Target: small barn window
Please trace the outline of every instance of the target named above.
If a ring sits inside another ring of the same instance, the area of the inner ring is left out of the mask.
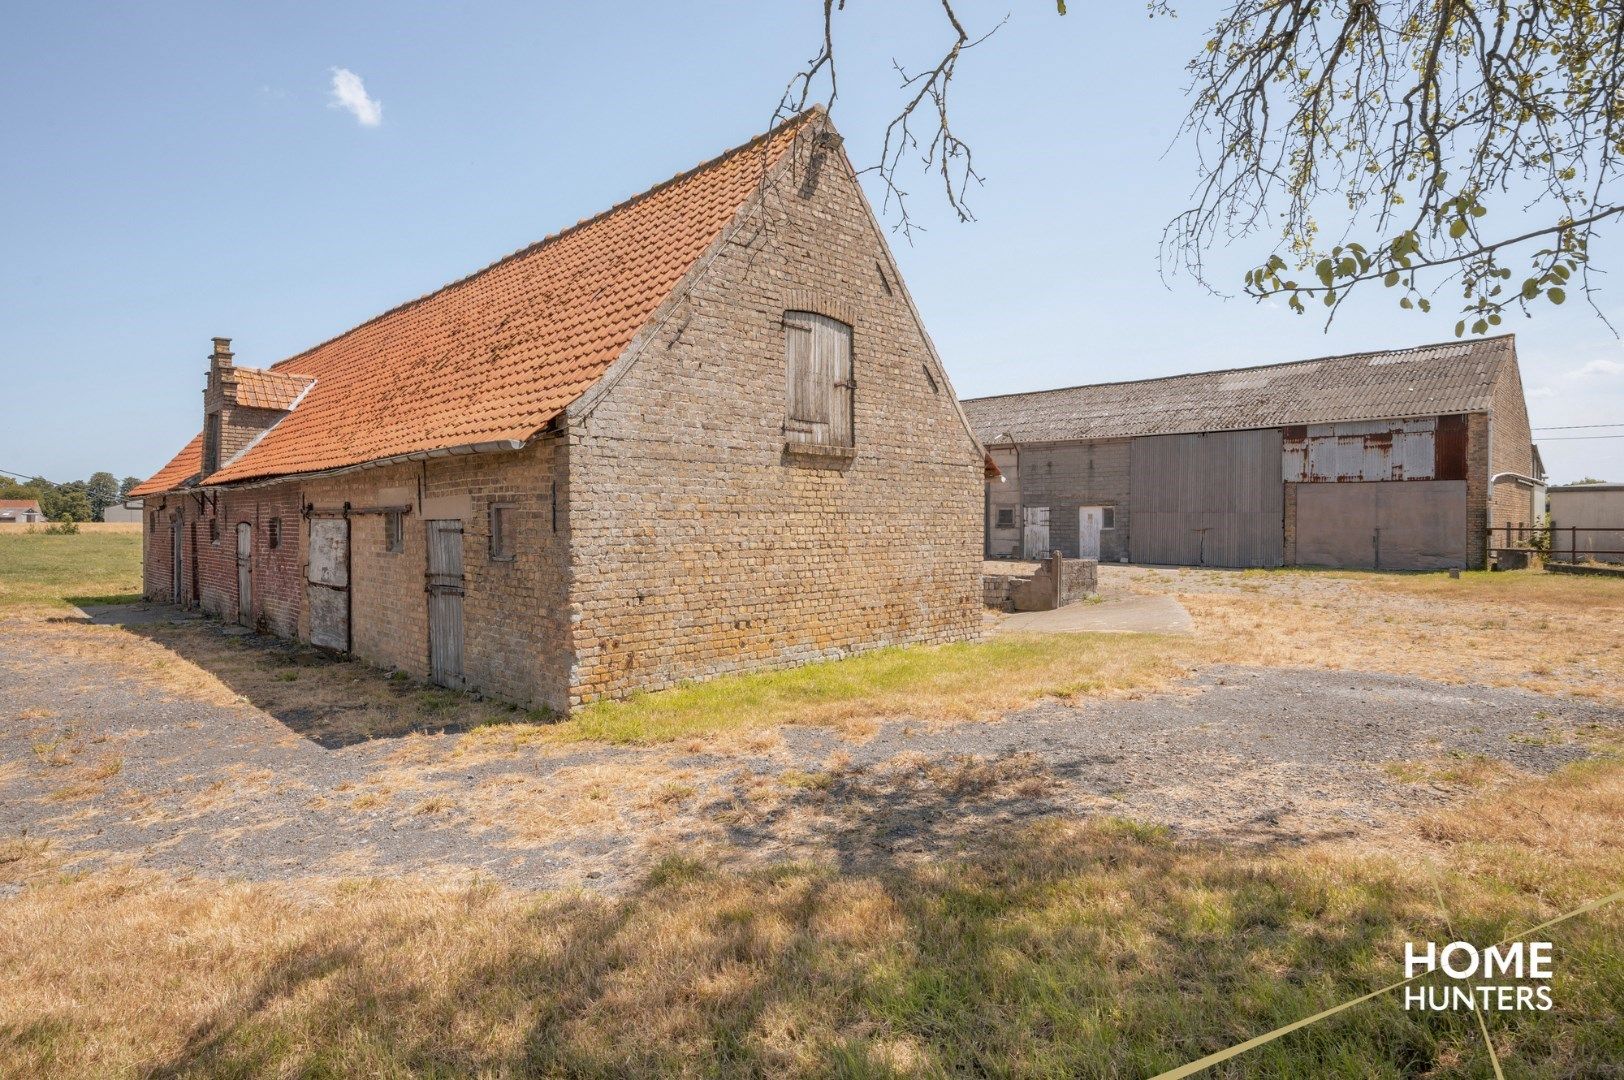
[[[404,549],[404,514],[399,511],[387,511],[384,516],[385,549],[387,553],[401,553]]]
[[[220,537],[220,527],[218,518],[210,519],[209,528],[209,536],[211,544],[218,544]]]
[[[514,528],[514,508],[510,505],[496,505],[490,509],[490,555],[493,560],[511,560],[515,557]]]
[[[996,527],[1004,529],[1011,529],[1015,527],[1015,515],[1014,508],[1004,507],[997,510]]]
[[[149,515],[149,533],[155,533],[158,519],[158,511],[152,511]]]
[[[274,550],[280,547],[281,540],[282,524],[279,516],[269,519],[267,530],[268,538],[268,548]]]
[[[1114,512],[1114,506],[1106,506],[1102,507],[1101,518],[1101,528],[1106,530],[1115,529]]]
[[[854,385],[852,369],[852,327],[831,318],[810,312],[792,311],[785,313],[787,396],[785,430],[787,442],[839,447],[853,447],[852,396]]]

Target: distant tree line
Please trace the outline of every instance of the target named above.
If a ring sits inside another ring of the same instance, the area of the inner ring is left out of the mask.
[[[57,484],[38,476],[24,482],[0,475],[0,499],[33,499],[38,501],[46,517],[55,522],[101,521],[106,509],[122,501],[141,480],[137,477],[125,477],[121,482],[107,471],[98,471],[85,480]]]

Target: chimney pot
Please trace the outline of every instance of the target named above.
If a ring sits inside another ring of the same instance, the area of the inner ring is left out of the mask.
[[[233,354],[231,347],[231,339],[226,337],[213,337],[212,342],[214,347],[210,357],[212,367],[232,366]]]

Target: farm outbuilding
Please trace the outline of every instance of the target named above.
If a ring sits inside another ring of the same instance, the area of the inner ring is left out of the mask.
[[[159,473],[131,493],[145,501],[146,593],[463,688],[554,709],[725,672],[788,664],[896,643],[956,641],[981,633],[980,510],[985,461],[827,116],[816,109],[762,137],[465,278],[266,369],[238,364],[229,339],[215,339],[204,398],[203,430]]]
[[[1488,525],[1533,523],[1543,483],[1530,432],[1512,335],[1240,369],[973,399],[963,405],[1005,481],[986,485],[984,545],[989,558],[1033,558],[1054,548],[1067,555],[1154,564],[1262,567],[1293,565],[1395,569],[1478,567],[1486,564]]]
[[[1571,562],[1588,561],[1624,564],[1624,483],[1589,483],[1551,487],[1548,492],[1550,516],[1550,551],[1552,559]]]

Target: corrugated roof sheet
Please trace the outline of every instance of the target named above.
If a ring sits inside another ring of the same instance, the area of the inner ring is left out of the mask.
[[[806,121],[821,110],[812,110],[721,156],[420,299],[405,304],[269,369],[268,374],[315,378],[315,384],[300,405],[241,457],[208,477],[213,484],[332,469],[400,455],[477,443],[528,439],[596,382],[757,189],[764,170],[773,167]],[[200,471],[200,437],[132,495],[169,490]]]
[[[979,438],[988,445],[1264,428],[1298,424],[1397,418],[1487,411],[1499,366],[1516,355],[1513,334],[1464,342],[1451,342],[1390,351],[1358,353],[1282,364],[970,399],[962,403]]]

